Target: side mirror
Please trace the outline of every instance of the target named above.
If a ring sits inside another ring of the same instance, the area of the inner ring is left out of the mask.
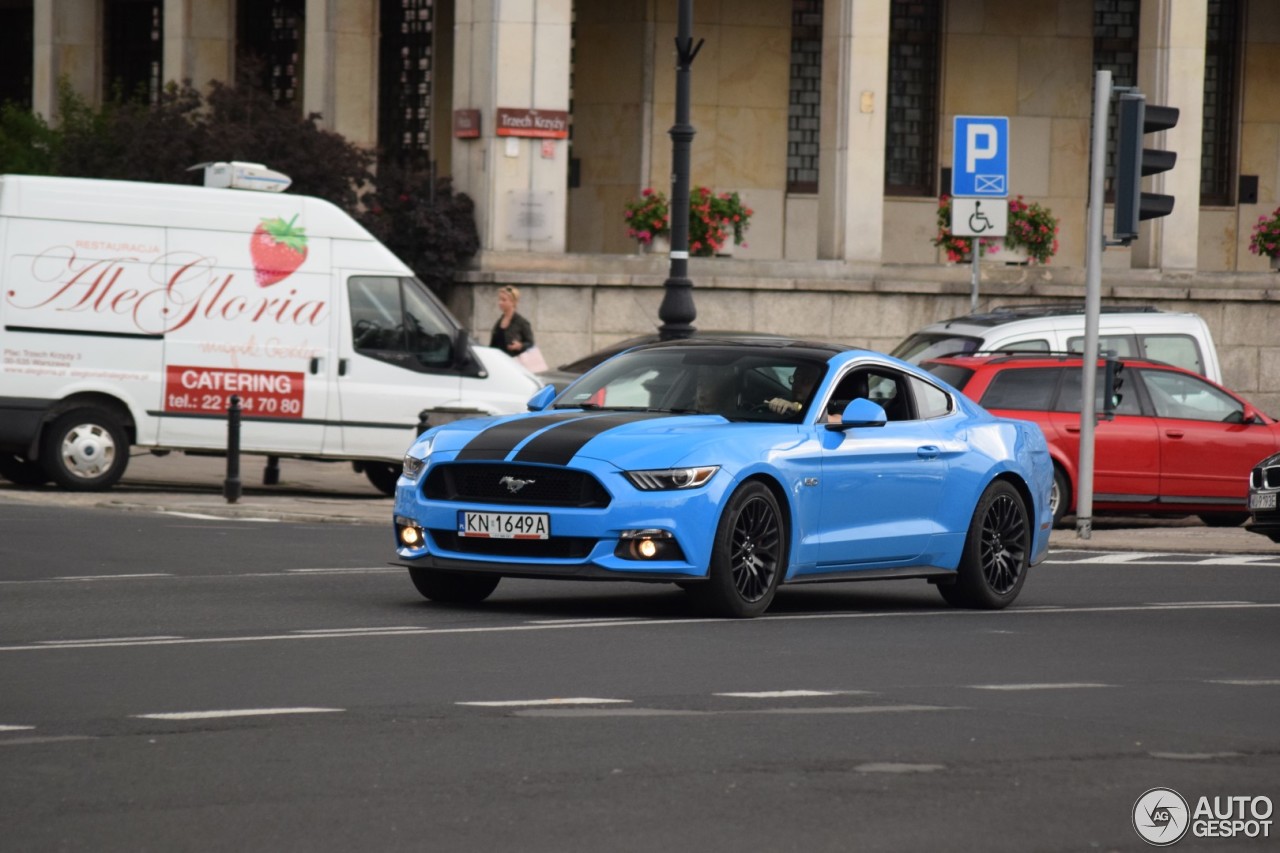
[[[557,391],[554,385],[549,385],[544,386],[530,398],[527,404],[528,411],[542,411],[546,409],[557,395]]]
[[[856,398],[847,405],[842,413],[840,424],[828,424],[827,428],[833,430],[845,430],[852,428],[884,427],[887,422],[887,415],[883,407],[866,398]]]
[[[461,369],[467,366],[471,360],[470,347],[470,336],[468,332],[465,328],[459,328],[454,336],[452,358],[454,369]]]
[[[1262,419],[1259,415],[1258,411],[1249,403],[1245,403],[1243,407],[1242,423],[1246,424],[1261,423]]]

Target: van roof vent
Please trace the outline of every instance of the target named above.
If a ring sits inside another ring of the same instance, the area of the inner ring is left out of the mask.
[[[205,187],[244,189],[271,192],[281,192],[288,188],[291,183],[291,178],[284,174],[270,169],[262,164],[238,161],[222,162],[224,161],[202,163],[192,167],[188,171],[204,169],[204,183]]]

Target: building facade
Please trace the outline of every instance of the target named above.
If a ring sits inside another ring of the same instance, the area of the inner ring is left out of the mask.
[[[1229,384],[1280,398],[1263,375],[1280,376],[1280,323],[1257,328],[1246,318],[1276,317],[1276,286],[1267,259],[1246,251],[1253,222],[1280,206],[1280,18],[1273,0],[694,0],[694,38],[704,42],[692,67],[693,183],[738,192],[755,213],[735,258],[694,264],[700,325],[789,331],[787,317],[809,317],[801,332],[885,347],[920,323],[965,310],[966,272],[954,269],[934,245],[938,197],[947,187],[955,115],[996,115],[1010,118],[1010,191],[1049,207],[1060,220],[1060,250],[1049,267],[989,270],[983,303],[1082,299],[1094,70],[1111,69],[1116,85],[1139,86],[1151,103],[1177,106],[1182,115],[1161,146],[1178,154],[1176,167],[1151,181],[1178,200],[1171,216],[1149,222],[1133,246],[1104,252],[1107,298],[1192,308],[1208,315],[1224,352]],[[482,247],[456,309],[484,329],[491,289],[506,280],[533,286],[529,306],[555,360],[653,325],[665,267],[627,237],[622,210],[644,187],[670,188],[677,0],[0,0],[1,96],[53,117],[60,79],[93,102],[116,91],[152,98],[168,80],[229,80],[248,74],[277,98],[384,157],[433,168],[475,199]],[[906,301],[898,311],[865,300],[890,293]],[[881,322],[832,324],[842,314],[881,317]],[[1256,340],[1236,341],[1235,314]]]

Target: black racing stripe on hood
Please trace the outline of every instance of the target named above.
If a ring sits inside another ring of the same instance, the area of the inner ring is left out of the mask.
[[[550,429],[529,441],[513,459],[518,462],[539,463],[565,465],[591,440],[602,433],[625,424],[661,417],[671,417],[670,413],[654,412],[627,412],[582,419]]]
[[[502,460],[523,441],[535,432],[562,422],[576,420],[591,416],[579,411],[573,411],[518,419],[501,423],[480,432],[459,451],[456,458],[461,461],[478,460]]]

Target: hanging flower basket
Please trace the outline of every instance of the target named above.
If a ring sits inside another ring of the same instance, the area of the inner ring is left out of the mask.
[[[699,186],[691,189],[689,219],[689,255],[707,257],[730,254],[737,245],[747,246],[744,238],[754,211],[742,203],[738,192],[715,194],[708,188]],[[669,251],[669,241],[665,249],[653,249],[655,241],[670,237],[670,209],[668,197],[660,191],[645,187],[639,199],[628,203],[624,212],[628,236],[636,240],[641,251]]]

